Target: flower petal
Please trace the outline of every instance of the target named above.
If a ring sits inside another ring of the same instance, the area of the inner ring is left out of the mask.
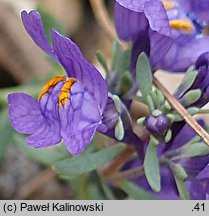
[[[10,121],[13,128],[20,133],[27,134],[31,134],[38,130],[40,128],[44,121],[38,102],[31,96],[23,93],[10,93],[8,97],[8,105]]]
[[[118,36],[119,36],[119,38],[126,41],[133,40],[137,37],[140,32],[145,30],[146,28],[148,31],[148,21],[144,15],[142,11],[141,12],[137,11],[131,10],[124,5],[124,6],[116,2],[115,5],[115,24]]]
[[[176,134],[175,133],[175,138],[174,136],[171,143],[172,145],[170,146],[170,150],[172,149],[176,149],[181,147],[181,146],[185,144],[191,140],[195,137],[196,133],[188,124],[185,124],[180,131]],[[200,120],[198,120],[198,123],[202,126],[204,126],[204,121]],[[179,127],[179,125],[175,125],[178,127]]]
[[[164,7],[161,1],[152,0],[146,1],[119,0],[115,4],[115,23],[117,32],[120,38],[127,41],[131,40],[133,44],[131,63],[131,70],[133,75],[135,75],[135,67],[138,56],[141,52],[145,52],[150,58],[151,63],[154,69],[158,69],[160,67],[158,65],[171,46],[172,41],[171,34],[171,30],[169,24],[168,18]]]
[[[112,98],[110,97],[108,97],[107,103],[105,109],[103,113],[102,122],[105,126],[106,124],[107,129],[109,130],[113,128],[114,128],[115,125],[119,118],[119,114],[117,110],[116,109],[115,104]]]
[[[54,30],[52,30],[53,46],[55,52],[57,56],[59,61],[65,69],[67,72],[69,77],[73,77],[80,81],[88,91],[93,97],[100,108],[102,112],[103,111],[105,107],[107,99],[107,86],[105,81],[97,69],[86,60],[83,56],[80,50],[76,44],[71,40],[67,37],[63,36]]]
[[[95,133],[98,127],[101,123],[101,113],[97,104],[94,99],[79,82],[75,82],[71,88],[70,93],[68,97],[68,102],[59,108],[59,112],[61,123],[61,134],[64,141],[67,146],[68,150],[74,155],[81,153],[85,148],[92,140]]]
[[[49,89],[47,93],[44,94],[41,98],[39,102],[40,104],[40,108],[44,117],[44,122],[38,130],[32,135],[26,139],[27,144],[37,148],[47,147],[51,145],[54,145],[60,142],[62,138],[60,132],[60,127],[61,129],[60,123],[60,119],[58,109],[58,97],[59,95],[64,82],[63,83],[62,81],[57,84]]]
[[[206,191],[202,184],[198,181],[194,179],[190,179],[186,181],[185,180],[185,184],[188,189],[190,193],[190,196],[192,200],[205,200],[206,198]]]
[[[168,16],[167,15],[164,7],[161,1],[147,1],[144,5],[144,11],[145,15],[149,22],[150,30],[149,29],[150,45],[150,58],[153,68],[158,69],[158,62],[160,62],[168,51],[172,44],[171,31],[169,24]]]
[[[196,179],[201,180],[205,180],[205,179],[209,180],[209,162],[206,167],[196,176]]]
[[[188,69],[191,65],[195,63],[197,59],[201,54],[209,51],[209,37],[207,36],[197,38],[193,36],[189,37],[188,35],[183,35],[178,38],[176,38],[170,49],[167,54],[164,58],[159,67],[165,70],[169,70],[170,72],[174,71],[183,72]]]
[[[22,11],[21,15],[23,24],[26,30],[31,37],[37,45],[49,55],[54,58],[57,59],[56,55],[54,54],[52,49],[49,43],[45,33],[41,17],[39,13],[37,11],[33,10],[28,13],[26,11]]]
[[[176,0],[183,9],[187,12],[191,12],[195,14],[200,19],[207,21],[209,21],[208,11],[209,9],[209,1],[207,0],[188,0],[190,1],[184,0]]]

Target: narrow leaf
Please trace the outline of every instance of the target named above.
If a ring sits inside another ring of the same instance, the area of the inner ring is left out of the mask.
[[[109,71],[107,62],[103,54],[99,49],[96,54],[96,56],[99,62],[105,71],[106,73],[106,77],[110,76],[109,75]]]
[[[145,156],[144,165],[145,175],[151,188],[156,192],[159,192],[161,188],[161,184],[160,169],[159,160],[157,156],[157,147],[154,140],[151,137],[150,142],[147,148]]]
[[[183,158],[188,158],[198,156],[203,156],[209,154],[209,146],[203,142],[196,142],[198,143],[193,143],[188,145],[184,145],[181,149],[180,152],[181,150],[180,157]]]
[[[174,175],[183,180],[185,180],[188,176],[184,168],[179,164],[171,163],[170,165],[172,172],[173,170]]]
[[[60,175],[66,178],[75,178],[79,176],[84,173],[87,173],[102,167],[107,163],[110,161],[122,151],[126,148],[124,144],[118,144],[113,146],[112,146],[95,153],[82,155],[75,157],[59,161],[53,165],[53,169]]]
[[[118,89],[118,93],[119,91],[121,95],[127,94],[126,93],[131,89],[132,85],[132,78],[131,74],[127,71],[123,73],[120,77],[118,81],[117,87]]]
[[[155,110],[155,106],[153,101],[150,95],[147,95],[146,100],[147,98],[147,104],[150,111],[151,112],[153,112]]]
[[[182,200],[188,200],[190,199],[189,192],[185,185],[183,180],[177,176],[175,174],[174,177],[177,187],[180,197]]]
[[[122,181],[119,185],[120,188],[130,197],[136,200],[157,200],[158,198],[153,195],[142,188],[135,184],[130,182],[131,181]]]
[[[136,72],[136,80],[139,88],[143,96],[146,96],[151,93],[152,89],[152,71],[149,62],[148,58],[144,52],[142,52],[139,56],[137,61]]]
[[[58,161],[71,157],[70,153],[67,150],[64,144],[60,144],[50,148],[41,148],[37,149],[29,147],[25,142],[25,137],[21,135],[17,134],[14,138],[15,143],[18,149],[22,152],[28,156],[33,160],[43,165],[45,165],[49,166]]]
[[[196,90],[192,90],[188,92],[179,100],[182,105],[186,107],[194,103],[199,100],[199,99],[201,95],[202,94],[200,89],[194,89]]]
[[[192,68],[189,68],[185,74],[185,75],[181,83],[176,91],[174,95],[175,95],[176,98],[179,98],[191,87],[195,80],[197,76],[198,72],[191,67]]]
[[[122,118],[119,118],[116,124],[115,129],[115,136],[117,139],[117,140],[121,141],[123,139],[125,131],[124,133],[124,130],[123,123],[121,119]]]
[[[122,74],[124,72],[129,71],[130,63],[131,54],[130,50],[122,51],[120,47],[120,43],[116,40],[113,44],[113,58],[111,70],[112,71]]]

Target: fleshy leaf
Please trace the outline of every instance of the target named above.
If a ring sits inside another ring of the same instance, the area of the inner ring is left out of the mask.
[[[121,119],[122,118],[119,118],[116,124],[115,129],[115,137],[120,141],[123,139],[124,135],[124,130],[123,123]]]
[[[183,80],[182,79],[181,83],[174,94],[175,96],[175,97],[179,98],[191,87],[195,80],[198,74],[198,71],[194,70],[193,71],[193,67],[190,67],[185,74]]]
[[[190,198],[188,190],[184,183],[184,181],[180,178],[178,176],[174,175],[174,177],[177,187],[180,197],[182,200],[189,200]]]
[[[193,89],[195,90],[191,90],[186,93],[179,101],[186,107],[189,107],[187,106],[191,105],[196,102],[200,99],[202,93],[200,89]]]
[[[119,144],[112,146],[102,150],[95,153],[83,155],[69,159],[63,160],[58,162],[53,165],[53,169],[60,175],[66,178],[75,178],[84,173],[87,173],[102,167],[116,156],[125,149],[125,145],[123,144]]]
[[[119,185],[119,186],[125,193],[129,195],[129,197],[130,197],[136,200],[155,200],[158,198],[141,188],[137,185],[131,182],[127,181],[122,181]]]
[[[149,61],[145,53],[141,53],[138,58],[137,62],[136,71],[136,78],[138,86],[143,96],[146,96],[151,93],[152,89],[152,71],[150,66]]]
[[[185,180],[188,176],[186,172],[183,167],[179,164],[171,163],[170,165],[172,172],[173,170],[174,175],[183,180]]]
[[[187,158],[199,156],[203,156],[209,154],[209,146],[203,142],[195,142],[197,143],[193,143],[186,145],[185,145],[179,149],[180,151],[180,157],[183,158]]]
[[[146,177],[150,186],[155,192],[159,192],[161,188],[161,181],[159,160],[157,156],[157,147],[154,140],[152,139],[151,139],[146,151],[144,163],[144,168]]]

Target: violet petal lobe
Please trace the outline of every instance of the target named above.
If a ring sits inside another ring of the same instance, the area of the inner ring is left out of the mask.
[[[46,93],[41,97],[39,102],[41,111],[45,121],[44,122],[38,130],[26,139],[27,144],[35,148],[38,148],[47,147],[51,145],[54,145],[60,142],[62,138],[60,132],[61,125],[60,124],[60,119],[58,109],[58,99],[60,92],[61,89],[63,85],[63,82],[59,82],[58,84],[53,87],[50,88],[47,93]]]
[[[189,191],[191,200],[205,200],[206,198],[206,192],[204,186],[198,181],[194,179],[189,179],[185,181],[185,184]]]
[[[196,177],[196,179],[201,180],[205,180],[205,179],[209,180],[209,162],[208,164]]]
[[[69,77],[73,77],[80,81],[88,91],[93,97],[100,108],[102,112],[103,111],[105,107],[107,99],[107,86],[105,81],[101,75],[95,67],[89,63],[88,62],[83,56],[80,50],[76,44],[71,40],[67,37],[63,36],[54,30],[52,30],[53,46],[55,52],[59,60],[59,61],[65,69],[68,74]]]
[[[102,122],[106,126],[108,130],[113,129],[116,124],[119,118],[119,114],[115,106],[115,104],[112,98],[108,97],[107,103],[105,109],[103,113]]]
[[[145,30],[148,31],[148,21],[142,12],[135,11],[131,10],[124,6],[116,2],[115,5],[115,24],[117,33],[121,39],[127,41],[132,40],[136,40],[135,38],[139,36],[137,35],[141,33],[140,32]]]
[[[165,70],[167,70],[171,72],[175,71],[180,72],[187,70],[191,65],[191,64],[195,64],[196,61],[199,56],[203,53],[208,52],[209,42],[209,37],[207,36],[201,37],[199,38],[182,35],[175,39],[175,41],[172,45],[167,54],[164,58],[160,63],[159,67]]]
[[[97,129],[101,123],[101,117],[102,119],[101,113],[97,104],[92,96],[86,90],[79,82],[75,82],[71,88],[71,91],[67,102],[63,106],[59,107],[59,112],[61,124],[61,134],[64,141],[67,146],[68,150],[74,155],[80,154],[91,141]]]
[[[195,137],[196,133],[188,124],[185,124],[180,131],[176,134],[175,133],[175,137],[173,137],[171,142],[170,149],[171,151],[171,149],[175,149],[179,148],[183,145],[190,141],[191,139]],[[204,121],[200,120],[198,122],[203,128],[204,124]],[[179,125],[175,125],[178,127],[179,127]]]
[[[26,30],[36,44],[49,55],[55,59],[57,59],[55,54],[54,54],[52,49],[49,43],[45,33],[41,17],[39,13],[37,11],[33,10],[28,13],[26,11],[22,11],[21,15],[23,24]]]
[[[27,134],[31,134],[38,130],[38,128],[40,128],[44,121],[38,102],[31,96],[23,93],[12,93],[8,95],[8,106],[10,121],[13,128],[20,133]]]
[[[150,60],[153,67],[158,69],[158,62],[161,61],[170,48],[172,43],[171,32],[169,24],[169,21],[164,7],[161,1],[147,1],[144,5],[144,11],[145,15],[149,22],[150,28],[149,32],[150,40]]]

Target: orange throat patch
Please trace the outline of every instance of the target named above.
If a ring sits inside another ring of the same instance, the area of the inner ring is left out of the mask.
[[[64,81],[64,83],[59,94],[58,101],[58,105],[59,107],[63,106],[68,102],[71,90],[71,88],[76,81],[76,79],[72,78],[67,78],[63,76],[59,76],[52,78],[42,89],[38,97],[39,102],[40,101],[43,95],[49,92],[50,89],[59,83],[59,82]]]
[[[65,81],[66,77],[58,76],[57,76],[53,78],[47,82],[47,83],[42,89],[38,97],[39,102],[40,101],[43,95],[49,92],[50,89],[58,83],[62,81]]]
[[[59,107],[63,106],[68,102],[71,90],[71,88],[76,81],[74,78],[68,78],[62,88],[59,95],[58,101],[58,105]]]

